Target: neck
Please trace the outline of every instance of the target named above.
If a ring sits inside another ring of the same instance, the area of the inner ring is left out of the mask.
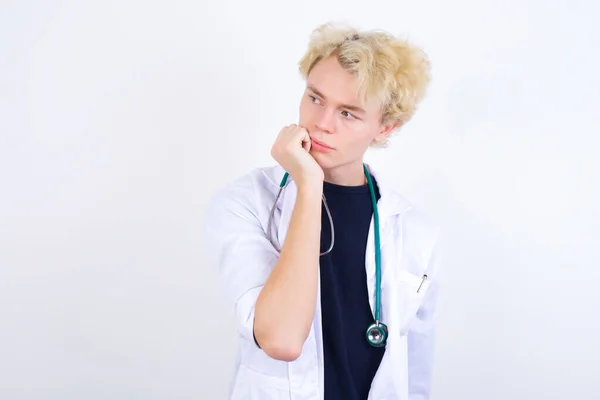
[[[359,186],[367,183],[363,168],[363,163],[361,159],[352,163],[329,169],[324,170],[325,181],[331,183],[344,186]]]

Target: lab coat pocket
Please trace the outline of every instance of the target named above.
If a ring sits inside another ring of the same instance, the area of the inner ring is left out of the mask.
[[[397,301],[398,309],[395,313],[395,317],[398,318],[398,325],[401,335],[405,335],[409,328],[411,322],[417,315],[418,310],[429,287],[429,283],[427,279],[427,275],[417,275],[405,270],[398,270],[396,278]]]
[[[267,375],[242,365],[238,371],[236,383],[230,400],[290,400],[289,379],[277,377]]]

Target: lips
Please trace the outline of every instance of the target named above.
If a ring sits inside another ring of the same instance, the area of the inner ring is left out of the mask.
[[[316,138],[311,138],[311,140],[315,142],[315,143],[319,145],[333,150],[333,148],[325,143],[315,139]]]

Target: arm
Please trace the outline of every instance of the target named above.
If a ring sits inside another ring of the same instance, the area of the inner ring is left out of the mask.
[[[408,346],[408,358],[409,400],[429,400],[431,393],[431,386],[434,368],[435,336],[435,327],[436,315],[438,307],[439,287],[439,267],[441,263],[441,258],[439,249],[437,244],[429,263],[428,270],[431,279],[429,288],[417,313],[416,317],[407,334]]]
[[[247,339],[254,341],[272,358],[289,361],[298,357],[311,326],[316,303],[320,238],[322,185],[300,185],[286,240],[280,255],[268,240],[252,205],[248,199],[255,189],[240,181],[213,199],[206,213],[205,234],[205,247],[217,265],[221,284],[226,298],[230,301],[235,311],[236,324],[241,335]]]
[[[270,356],[276,359],[291,361],[296,359],[300,354],[311,327],[315,311],[317,294],[321,223],[321,206],[322,184],[317,183],[313,185],[298,186],[298,192],[287,235],[280,256],[256,301],[254,331],[257,343]]]

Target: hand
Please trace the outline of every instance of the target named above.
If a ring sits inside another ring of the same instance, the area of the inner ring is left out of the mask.
[[[295,124],[283,127],[272,147],[271,152],[272,157],[286,170],[299,185],[306,183],[322,184],[324,177],[323,171],[314,158],[309,153],[311,146],[311,140],[306,129]]]

